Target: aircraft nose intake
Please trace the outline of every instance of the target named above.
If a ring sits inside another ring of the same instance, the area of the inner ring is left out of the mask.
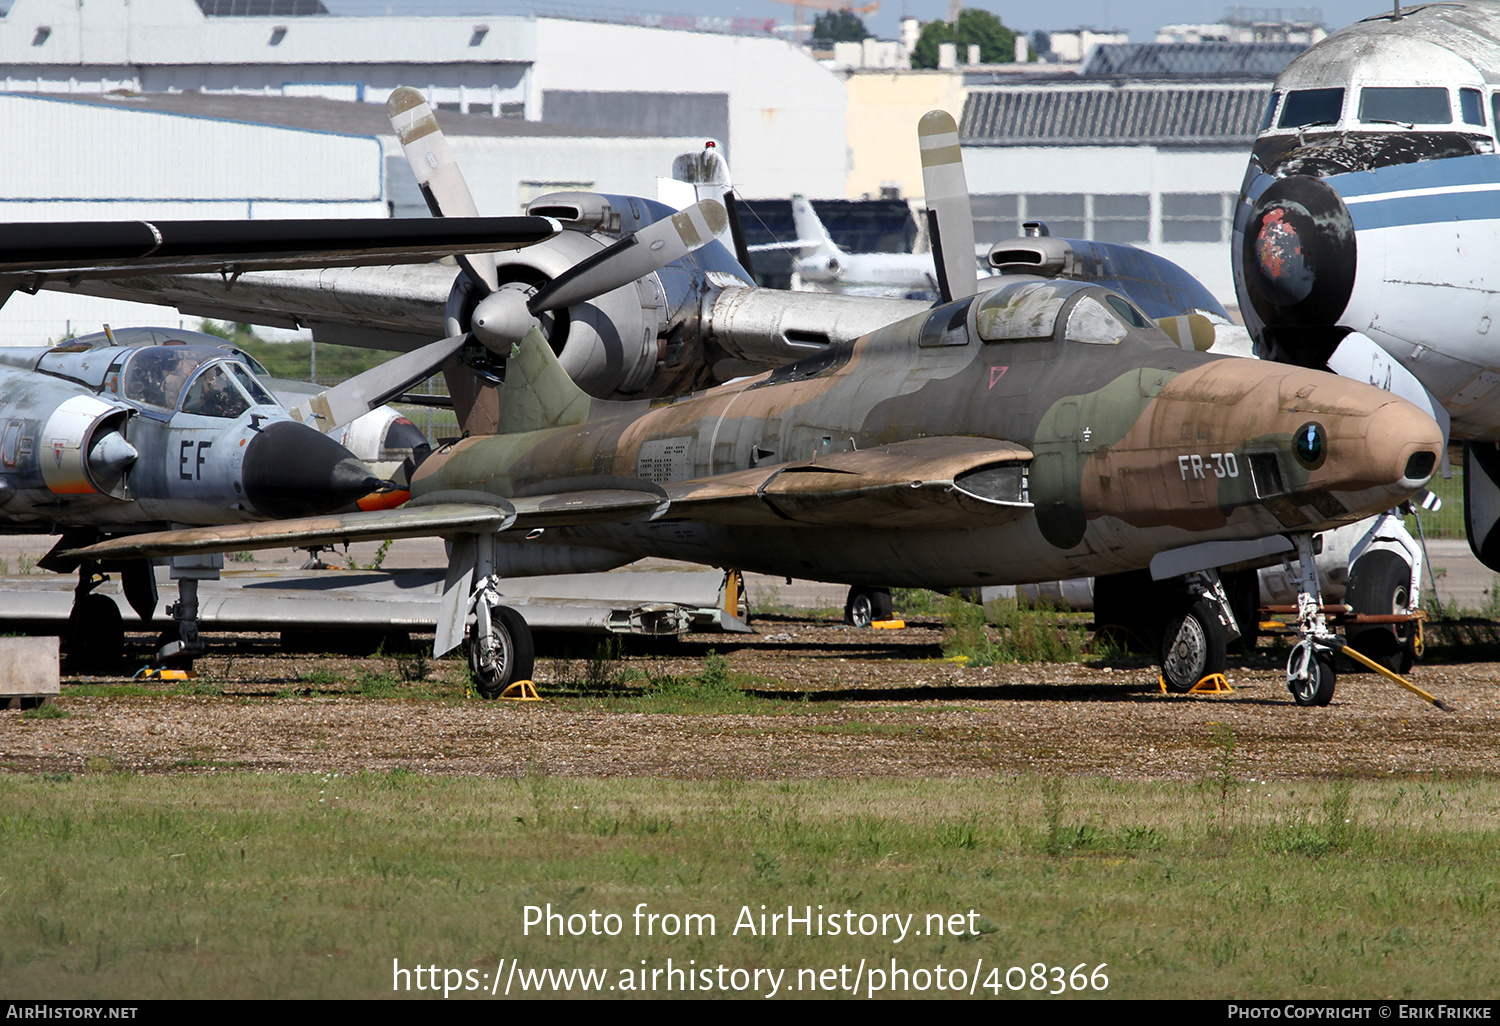
[[[1354,228],[1347,208],[1338,193],[1321,179],[1305,176],[1291,176],[1273,183],[1257,201],[1247,226],[1241,260],[1247,290],[1256,314],[1299,363],[1308,366],[1322,366],[1344,333],[1336,326],[1348,303],[1354,285],[1357,253]]]
[[[307,425],[283,421],[266,425],[247,443],[242,472],[246,498],[261,514],[275,518],[289,518],[321,514],[343,507],[379,488],[382,482],[346,448]]]
[[[1413,490],[1427,483],[1437,468],[1442,445],[1441,428],[1425,412],[1407,402],[1392,402],[1381,408],[1371,420],[1367,441],[1377,468],[1387,475],[1386,479],[1400,488]]]

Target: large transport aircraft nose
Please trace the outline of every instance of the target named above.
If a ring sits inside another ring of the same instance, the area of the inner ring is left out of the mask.
[[[266,425],[248,442],[242,469],[246,498],[264,516],[280,519],[317,515],[343,507],[379,488],[382,483],[351,451],[311,427],[285,420]]]
[[[1274,182],[1256,202],[1247,225],[1241,259],[1246,287],[1254,310],[1277,342],[1297,364],[1321,368],[1346,332],[1336,326],[1352,293],[1356,269],[1356,237],[1349,211],[1336,190],[1319,178],[1295,175]]]

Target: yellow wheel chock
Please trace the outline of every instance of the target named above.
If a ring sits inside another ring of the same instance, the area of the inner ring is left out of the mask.
[[[1188,690],[1185,694],[1216,695],[1224,695],[1233,693],[1233,689],[1228,683],[1223,673],[1212,673],[1201,679]],[[1159,676],[1159,689],[1161,693],[1170,693],[1165,683],[1164,676]]]
[[[503,690],[499,697],[504,700],[521,701],[543,701],[532,681],[528,679],[514,682]]]
[[[145,667],[135,673],[132,679],[143,680],[187,680],[196,679],[198,675],[195,670],[191,670]]]

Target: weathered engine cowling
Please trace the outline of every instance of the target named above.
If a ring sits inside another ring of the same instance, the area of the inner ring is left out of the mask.
[[[54,494],[67,495],[103,493],[118,498],[126,498],[126,473],[136,458],[136,451],[124,439],[123,428],[131,413],[131,409],[90,396],[79,395],[68,398],[53,410],[42,429],[35,454],[45,486]]]
[[[657,337],[663,323],[664,294],[654,273],[615,290],[541,318],[543,329],[562,366],[579,386],[592,395],[629,394],[644,388],[653,376],[659,355]],[[543,244],[497,256],[498,282],[540,286],[606,248],[608,242],[578,231],[567,231]],[[473,287],[465,276],[459,276],[450,294],[446,314],[449,335],[467,330],[476,299]]]

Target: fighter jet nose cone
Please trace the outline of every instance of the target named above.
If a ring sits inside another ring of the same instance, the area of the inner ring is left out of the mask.
[[[355,457],[351,456],[335,465],[329,480],[330,491],[343,495],[350,501],[361,497],[379,488],[382,483],[362,461]]]
[[[1345,332],[1338,324],[1351,296],[1355,279],[1357,250],[1354,228],[1347,208],[1338,193],[1322,179],[1306,176],[1291,176],[1273,183],[1255,204],[1247,225],[1241,259],[1247,292],[1256,313],[1294,361],[1305,366],[1322,366]]]
[[[346,506],[380,486],[380,480],[346,448],[312,428],[295,422],[281,421],[264,426],[246,446],[242,473],[246,498],[256,511],[267,517],[279,519],[318,515]]]

